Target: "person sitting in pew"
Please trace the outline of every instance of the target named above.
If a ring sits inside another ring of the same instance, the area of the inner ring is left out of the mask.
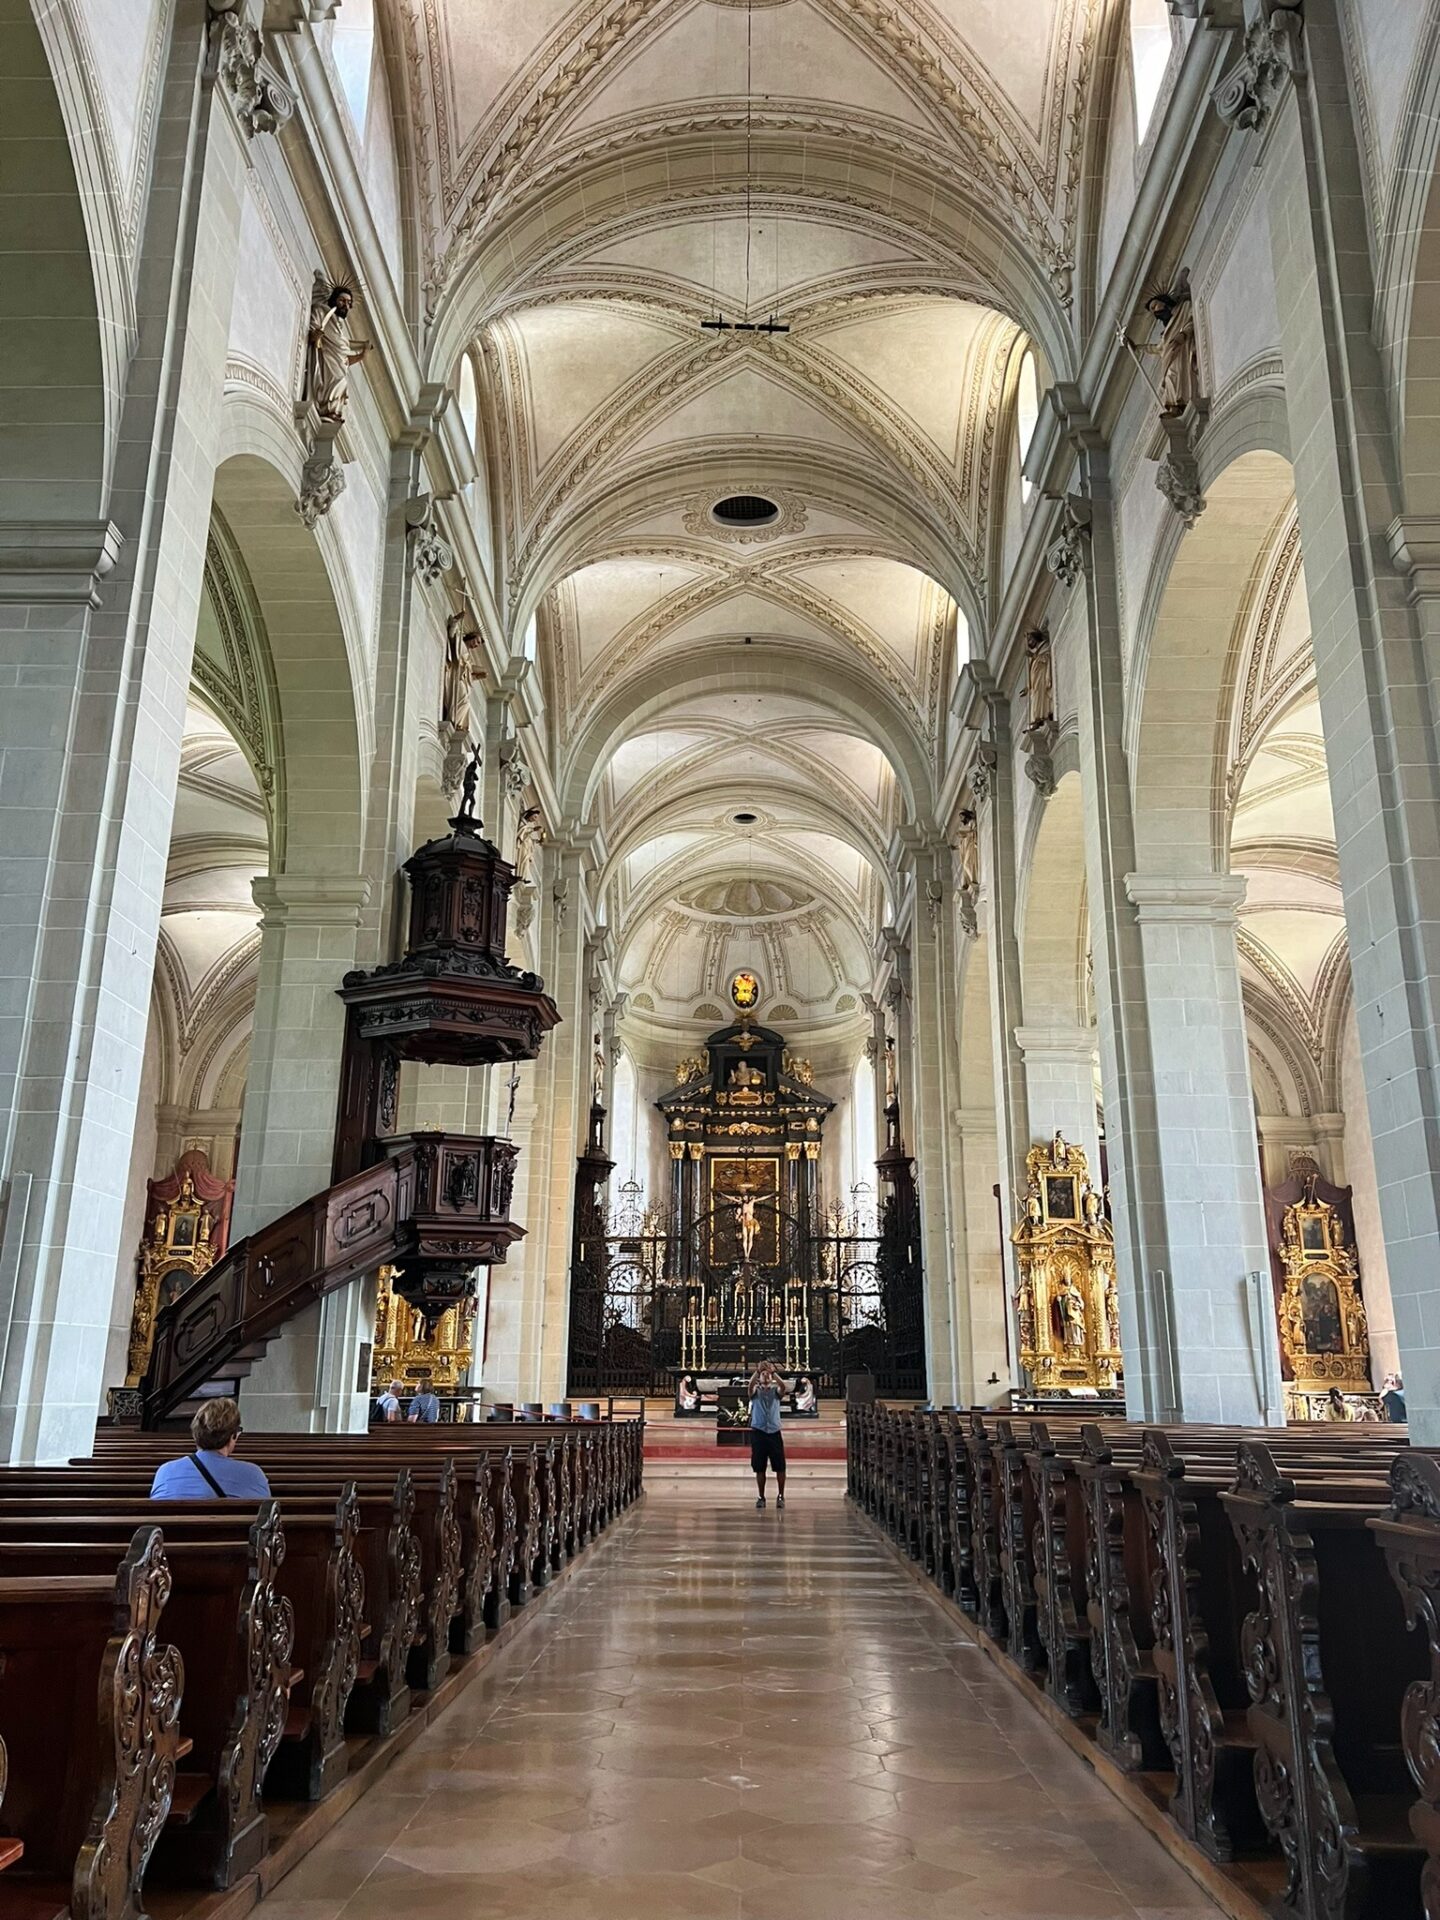
[[[239,1407],[233,1398],[208,1399],[193,1417],[190,1430],[195,1452],[160,1464],[155,1474],[149,1497],[159,1500],[187,1500],[228,1497],[250,1499],[270,1497],[269,1481],[258,1465],[233,1458],[234,1450],[242,1431]]]
[[[409,1423],[438,1424],[440,1419],[440,1404],[437,1395],[427,1386],[422,1386],[413,1396],[406,1416]]]
[[[1402,1377],[1397,1372],[1385,1375],[1382,1387],[1381,1402],[1387,1420],[1394,1423],[1406,1424],[1407,1416]]]

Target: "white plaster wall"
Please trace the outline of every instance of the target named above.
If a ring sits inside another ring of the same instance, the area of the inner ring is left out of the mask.
[[[371,89],[365,136],[365,170],[370,210],[397,291],[403,287],[403,255],[400,175],[388,81],[383,60],[377,50],[371,78]]]
[[[150,117],[153,113],[159,79],[162,31],[169,28],[170,0],[76,0],[90,49],[92,73],[99,91],[122,198],[128,204],[138,183],[137,174],[146,160]]]
[[[1241,369],[1263,356],[1278,355],[1279,323],[1275,299],[1270,233],[1265,198],[1258,192],[1258,170],[1253,184],[1246,184],[1246,203],[1238,224],[1192,277],[1199,299],[1200,325],[1212,395],[1219,395]]]
[[[239,269],[232,312],[228,357],[231,362],[260,371],[288,407],[298,398],[301,344],[307,314],[308,278],[263,208],[254,186],[246,195],[241,221]]]
[[[1377,1172],[1364,1081],[1357,1022],[1353,1008],[1348,1014],[1341,1043],[1341,1094],[1345,1125],[1345,1169],[1347,1182],[1353,1186],[1353,1207],[1363,1292],[1369,1323],[1373,1376],[1377,1384],[1388,1371],[1400,1369],[1392,1296],[1378,1201]]]
[[[1376,152],[1383,174],[1391,159],[1427,11],[1421,0],[1347,0],[1349,41],[1363,64],[1365,90],[1369,101]]]
[[[328,521],[336,534],[353,601],[365,671],[358,676],[363,685],[370,681],[375,663],[377,610],[384,537],[384,505],[362,460],[347,463],[345,489],[330,510]]]
[[[1101,289],[1108,283],[1137,194],[1135,163],[1134,103],[1127,42],[1118,67],[1113,92],[1113,131],[1108,153],[1098,255],[1098,285]]]

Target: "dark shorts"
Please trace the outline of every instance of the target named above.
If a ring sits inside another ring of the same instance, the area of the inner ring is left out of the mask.
[[[784,1472],[786,1467],[783,1435],[779,1433],[769,1433],[751,1429],[751,1449],[752,1471],[758,1474],[768,1466],[778,1473]]]

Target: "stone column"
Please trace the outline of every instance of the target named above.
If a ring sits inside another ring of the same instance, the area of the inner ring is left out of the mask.
[[[113,321],[51,308],[46,327],[74,341],[76,388],[26,396],[61,407],[43,448],[13,425],[0,456],[0,843],[3,848],[0,1041],[0,1198],[0,1460],[58,1461],[89,1447],[101,1398],[112,1285],[118,1259],[216,458],[246,156],[228,95],[205,82],[206,8],[196,0],[179,0],[164,53],[149,198],[139,238],[135,337],[85,349]],[[82,418],[103,378],[110,445],[82,484],[45,478],[61,470]],[[47,84],[42,65],[29,83],[38,101]],[[68,198],[54,217],[78,225]],[[77,194],[89,190],[81,156]],[[44,61],[34,38],[24,57]]]
[[[1361,168],[1336,0],[1309,0],[1304,12],[1302,74],[1262,104],[1263,162],[1313,649],[1329,766],[1357,1016],[1397,1333],[1404,1365],[1411,1438],[1426,1446],[1440,1443],[1440,1040],[1432,985],[1440,975],[1440,754],[1435,715],[1440,545],[1430,524],[1407,521],[1387,400],[1391,385],[1372,332],[1376,306]]]
[[[544,849],[540,943],[545,981],[561,1012],[561,1023],[547,1035],[538,1061],[522,1069],[523,1083],[514,1136],[520,1149],[513,1216],[526,1228],[526,1238],[512,1249],[508,1263],[492,1271],[491,1320],[495,1364],[487,1371],[497,1396],[548,1402],[563,1397],[568,1359],[569,1264],[576,1160],[588,1124],[590,1043],[584,961],[586,927],[585,876],[589,858],[589,833],[559,836]]]
[[[959,1205],[950,1120],[956,1041],[953,1018],[956,957],[953,948],[955,909],[951,853],[943,840],[916,836],[905,855],[913,879],[909,966],[908,1046],[902,1054],[909,1064],[910,1099],[902,1099],[911,1131],[904,1142],[915,1161],[925,1281],[928,1392],[937,1405],[954,1403],[957,1393],[971,1394],[973,1371],[969,1316],[959,1311],[955,1293],[965,1274],[963,1209]]]
[[[1018,893],[1014,798],[1014,766],[1008,700],[999,694],[985,669],[986,732],[972,782],[979,829],[983,922],[988,939],[996,1120],[1000,1151],[1001,1210],[1007,1236],[1014,1226],[1014,1194],[1023,1189],[1025,1155],[1033,1143],[1023,1054],[1016,1037],[1022,1025],[1022,975],[1016,926]],[[981,663],[971,662],[965,671],[980,679]]]
[[[1129,874],[1124,882],[1138,922],[1144,961],[1155,1091],[1156,1153],[1168,1228],[1174,1348],[1179,1376],[1181,1417],[1189,1421],[1249,1422],[1257,1404],[1274,1421],[1280,1420],[1283,1398],[1270,1302],[1270,1279],[1247,1039],[1235,935],[1236,914],[1246,888],[1242,876],[1162,876]],[[1256,1340],[1256,1306],[1264,1306],[1263,1339]],[[1265,1278],[1258,1294],[1246,1277],[1258,1272]]]
[[[236,1239],[330,1186],[345,1012],[337,991],[345,972],[356,965],[357,934],[370,883],[360,878],[283,875],[253,882],[254,897],[262,910],[259,984],[243,1116],[232,1238]]]
[[[1026,1026],[1015,1029],[1015,1040],[1023,1058],[1028,1105],[1038,1137],[1050,1139],[1057,1130],[1086,1153],[1092,1180],[1098,1185],[1101,1179],[1100,1148],[1095,1092],[1096,1040],[1093,1030],[1081,1027]]]
[[[1167,955],[1180,950],[1184,915],[1162,928],[1163,906],[1135,879],[1141,902],[1158,917],[1144,934],[1125,880],[1136,872],[1133,806],[1123,739],[1124,690],[1112,495],[1107,452],[1087,422],[1074,420],[1085,492],[1065,503],[1060,539],[1051,547],[1051,570],[1086,598],[1077,672],[1087,880],[1128,1412],[1137,1420],[1280,1421],[1284,1415],[1271,1391],[1275,1367],[1273,1318],[1249,1306],[1248,1266],[1266,1267],[1244,1251],[1264,1246],[1242,1226],[1259,1182],[1252,1149],[1249,1175],[1240,1170],[1233,1107],[1225,1104],[1223,1125],[1186,1124],[1185,1099],[1205,1059],[1190,1049],[1207,1031],[1196,1007],[1193,1035],[1175,1028],[1176,1007],[1219,990],[1214,928],[1186,933],[1184,966],[1166,975]],[[1212,1014],[1246,1058],[1237,977],[1231,993]],[[1228,876],[1202,879],[1201,888],[1225,890]],[[1193,985],[1205,969],[1192,958],[1210,955],[1206,986]],[[1215,1241],[1207,1250],[1204,1235],[1213,1206]],[[1229,976],[1234,977],[1233,931],[1227,930]],[[1190,1156],[1190,1166],[1171,1165],[1171,1153]]]

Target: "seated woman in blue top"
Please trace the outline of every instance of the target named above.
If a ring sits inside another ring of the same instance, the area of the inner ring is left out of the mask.
[[[150,1498],[160,1500],[189,1500],[222,1497],[249,1499],[268,1497],[271,1491],[265,1475],[257,1465],[232,1458],[241,1430],[240,1411],[234,1398],[207,1399],[190,1422],[195,1452],[160,1464],[154,1477]]]

